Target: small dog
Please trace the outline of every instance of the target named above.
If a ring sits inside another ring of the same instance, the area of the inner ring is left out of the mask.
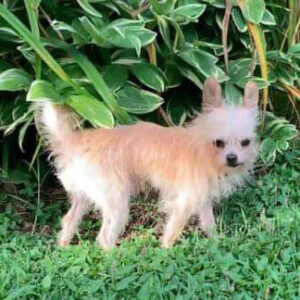
[[[215,79],[209,77],[203,85],[203,111],[188,126],[167,128],[145,122],[139,122],[134,125],[122,126],[112,129],[98,129],[76,130],[70,112],[63,107],[47,102],[43,103],[39,118],[45,135],[48,147],[54,159],[57,175],[68,193],[72,206],[63,219],[58,241],[59,246],[68,245],[78,227],[80,220],[92,204],[103,213],[103,222],[97,240],[104,249],[109,250],[114,247],[128,220],[130,197],[137,194],[145,181],[160,192],[161,208],[167,215],[167,222],[161,240],[162,246],[166,248],[172,246],[181,233],[190,217],[196,214],[199,218],[201,228],[205,235],[210,237],[214,229],[213,203],[222,197],[230,194],[237,186],[241,185],[251,169],[257,153],[256,129],[259,91],[255,83],[249,81],[246,86],[242,106],[231,106],[224,103],[220,85]]]

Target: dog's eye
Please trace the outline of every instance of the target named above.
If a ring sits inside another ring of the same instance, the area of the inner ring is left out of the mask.
[[[250,144],[250,140],[248,139],[243,140],[241,142],[241,146],[244,147],[248,146]]]
[[[224,148],[225,146],[225,142],[222,140],[218,139],[214,141],[214,145],[218,148]]]

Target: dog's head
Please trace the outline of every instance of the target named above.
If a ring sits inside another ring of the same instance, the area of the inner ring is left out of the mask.
[[[259,93],[257,85],[253,82],[248,82],[245,88],[242,105],[235,106],[224,103],[221,88],[218,82],[212,78],[208,78],[204,84],[203,91],[203,111],[205,118],[205,130],[210,142],[213,146],[217,157],[218,165],[228,168],[228,171],[234,171],[250,165],[255,159],[257,152],[256,129],[257,121],[258,103]]]

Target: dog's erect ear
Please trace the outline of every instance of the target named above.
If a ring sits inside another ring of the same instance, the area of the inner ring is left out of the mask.
[[[221,107],[223,101],[222,96],[222,92],[221,87],[217,80],[214,78],[210,77],[204,82],[203,91],[203,98],[202,96],[203,101],[202,103],[203,111],[208,112],[215,108],[220,107]]]
[[[243,106],[247,108],[257,108],[258,104],[259,96],[259,91],[258,87],[256,83],[252,81],[250,81],[246,84],[245,88],[243,102]]]

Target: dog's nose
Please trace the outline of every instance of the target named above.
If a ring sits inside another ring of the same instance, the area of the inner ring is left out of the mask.
[[[229,166],[233,167],[237,165],[238,158],[236,154],[230,153],[232,154],[228,154],[226,157],[228,167]]]

